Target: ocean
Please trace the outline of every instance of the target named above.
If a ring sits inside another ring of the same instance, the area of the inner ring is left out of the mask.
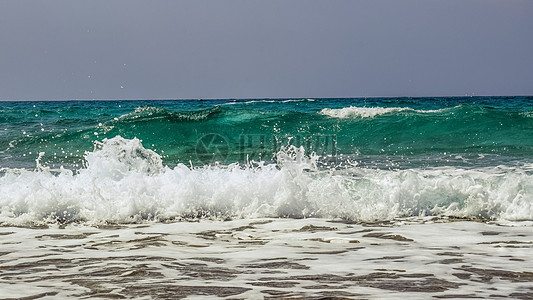
[[[533,97],[447,97],[439,98],[265,99],[95,101],[0,101],[0,296],[6,298],[48,299],[67,298],[216,298],[241,299],[342,297],[357,299],[512,297],[523,300],[533,298],[533,133]]]

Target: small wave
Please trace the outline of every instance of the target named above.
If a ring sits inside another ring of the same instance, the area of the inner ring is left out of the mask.
[[[315,102],[315,99],[308,98],[306,99],[291,99],[285,100],[279,101],[283,103],[300,102]]]
[[[143,107],[138,107],[132,112],[123,115],[115,119],[115,121],[130,122],[141,122],[157,120],[184,121],[199,121],[204,120],[208,118],[213,114],[217,113],[221,110],[220,106],[216,106],[211,108],[201,110],[193,111],[170,111],[162,108],[151,106],[141,106]]]
[[[262,103],[283,103],[302,102],[313,102],[317,100],[309,98],[308,98],[306,99],[297,99],[277,100],[266,100],[268,99],[262,100],[258,100],[242,101],[244,102],[237,101],[225,103],[225,105],[247,104]]]
[[[372,118],[377,116],[407,111],[409,112],[424,113],[438,113],[443,112],[449,109],[449,108],[440,109],[436,110],[416,110],[412,108],[406,107],[358,107],[350,106],[339,109],[323,108],[319,113],[330,117],[339,118]],[[458,106],[454,107],[457,108]]]
[[[63,169],[53,172],[37,163],[37,171],[6,169],[0,170],[0,224],[17,224],[47,222],[86,222],[93,223],[112,222],[127,223],[197,217],[222,218],[293,217],[338,218],[353,221],[380,221],[412,216],[448,216],[503,220],[533,220],[533,176],[531,171],[515,167],[502,167],[466,170],[458,168],[413,169],[396,171],[367,169],[354,167],[337,172],[316,170],[316,157],[305,156],[302,148],[284,148],[277,155],[277,163],[243,167],[236,164],[225,166],[209,166],[194,168],[181,164],[172,169],[163,165],[161,158],[157,153],[143,147],[138,139],[125,139],[118,136],[95,144],[94,151],[85,153],[86,166],[76,173]]]

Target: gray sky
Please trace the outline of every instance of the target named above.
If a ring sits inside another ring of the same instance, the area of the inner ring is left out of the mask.
[[[231,0],[158,0],[148,1],[126,0],[0,0],[0,99],[105,99],[206,98],[321,97],[476,95],[533,95],[533,0]]]

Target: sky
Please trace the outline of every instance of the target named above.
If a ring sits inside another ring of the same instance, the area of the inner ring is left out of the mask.
[[[218,0],[46,0],[0,0],[0,100],[119,99],[275,98],[315,97],[438,96],[465,95],[533,95],[533,0]]]

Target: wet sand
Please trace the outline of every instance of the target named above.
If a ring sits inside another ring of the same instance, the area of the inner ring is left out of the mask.
[[[95,226],[79,224],[26,227],[0,227],[0,299],[55,299],[62,298],[121,299],[128,298],[163,299],[196,298],[257,299],[299,298],[314,299],[333,297],[339,299],[434,299],[497,298],[533,299],[533,223],[521,222],[506,225],[471,221],[421,220],[406,220],[383,224],[349,224],[321,219],[248,219],[229,221],[211,221]]]

